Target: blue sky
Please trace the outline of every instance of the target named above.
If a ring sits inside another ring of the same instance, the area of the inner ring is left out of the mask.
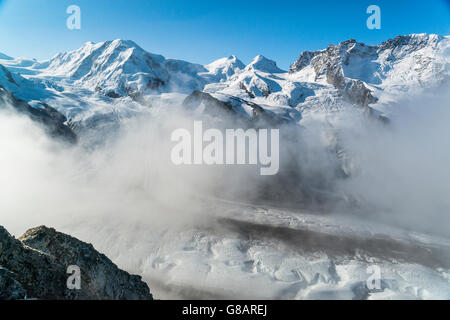
[[[16,57],[23,56],[46,59],[59,52],[76,49],[89,40],[95,42],[119,38],[133,40],[148,51],[170,57],[206,64],[218,58],[235,54],[245,63],[250,62],[253,57],[260,54],[277,61],[278,65],[285,69],[296,59],[301,51],[322,49],[330,44],[353,38],[368,44],[375,44],[400,34],[419,33],[425,32],[446,35],[450,34],[450,0],[368,0],[326,1],[314,0],[277,1],[229,0],[223,1],[211,0],[205,1],[155,0],[0,0],[0,52]],[[70,30],[66,28],[66,8],[73,3],[81,8],[82,20],[81,30]],[[366,8],[372,4],[380,5],[382,17],[381,30],[369,30],[366,26]]]

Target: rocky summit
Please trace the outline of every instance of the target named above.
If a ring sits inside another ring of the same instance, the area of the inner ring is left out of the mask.
[[[6,229],[0,226],[0,300],[34,299],[57,300],[92,300],[96,299],[109,300],[151,300],[152,296],[146,283],[142,281],[141,276],[133,275],[119,269],[109,258],[95,250],[93,246],[63,233],[58,232],[54,229],[43,226],[28,230],[23,236],[17,239],[10,235]],[[67,271],[69,266],[77,266],[80,271],[80,289],[70,289],[67,283],[72,273]]]

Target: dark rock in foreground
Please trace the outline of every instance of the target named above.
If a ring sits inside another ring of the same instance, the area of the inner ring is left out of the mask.
[[[36,299],[69,300],[79,299],[88,300],[151,300],[152,296],[146,283],[142,281],[140,276],[132,275],[120,269],[109,259],[104,255],[95,250],[93,246],[62,233],[57,232],[53,229],[42,226],[28,231],[20,238],[16,239],[8,233],[6,229],[0,226],[0,299],[6,300],[19,299]],[[67,272],[68,266],[78,266],[80,270],[81,285],[79,290],[68,288],[67,281],[70,276]]]

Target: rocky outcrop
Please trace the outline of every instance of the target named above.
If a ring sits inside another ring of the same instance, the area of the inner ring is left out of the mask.
[[[70,127],[66,124],[67,120],[65,116],[47,104],[42,103],[42,108],[33,108],[25,101],[17,98],[10,92],[0,85],[0,110],[10,108],[19,113],[27,116],[34,121],[42,125],[49,135],[62,140],[66,142],[73,143],[77,142],[77,137]]]
[[[368,107],[368,105],[377,102],[377,98],[374,97],[371,92],[361,80],[349,79],[343,76],[342,72],[329,69],[331,70],[327,70],[327,82],[335,87],[342,95],[346,100],[353,104],[363,107]]]
[[[68,300],[80,299],[87,300],[116,300],[120,299],[131,300],[147,300],[152,299],[148,286],[142,281],[140,276],[132,275],[120,269],[104,255],[95,250],[93,246],[67,235],[43,226],[29,230],[17,240],[9,234],[6,229],[0,226],[0,299],[35,299]],[[70,276],[67,272],[69,266],[77,266],[80,271],[80,289],[69,289],[67,283]]]
[[[264,109],[264,108],[257,104],[234,96],[223,96],[224,99],[220,100],[208,93],[200,91],[195,91],[184,100],[183,105],[188,109],[192,110],[198,108],[202,105],[204,106],[203,114],[208,115],[212,117],[226,120],[230,120],[238,126],[253,127],[278,127],[293,120],[277,117]],[[250,116],[241,110],[243,106],[249,107],[252,111]]]
[[[331,45],[325,50],[314,52],[307,51],[302,53],[299,58],[290,68],[290,73],[294,73],[300,71],[311,64],[316,75],[316,81],[323,76],[328,83],[334,86],[342,95],[346,100],[353,104],[365,107],[372,103],[375,103],[377,100],[366,86],[363,81],[357,79],[353,79],[345,76],[344,68],[349,64],[350,59],[356,56],[366,59],[376,54],[376,47],[365,46],[364,44],[358,43],[353,39],[341,43],[337,46]]]

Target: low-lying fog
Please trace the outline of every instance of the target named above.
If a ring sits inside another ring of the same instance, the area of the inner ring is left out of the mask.
[[[112,139],[107,139],[103,145],[89,146],[89,141],[82,141],[76,146],[68,146],[47,137],[42,129],[27,118],[6,112],[0,112],[0,222],[14,235],[21,235],[26,229],[46,224],[66,233],[76,229],[76,236],[87,242],[97,238],[91,232],[102,234],[103,242],[98,245],[121,261],[128,257],[137,265],[151,248],[133,247],[127,252],[117,250],[156,230],[187,230],[212,224],[217,213],[211,212],[206,203],[218,198],[254,203],[271,203],[275,206],[297,208],[322,214],[347,213],[370,222],[374,220],[407,228],[450,236],[450,92],[446,91],[412,98],[392,107],[389,126],[370,121],[358,112],[350,114],[346,120],[332,130],[312,121],[302,129],[288,130],[280,138],[280,172],[278,176],[261,177],[257,166],[174,166],[169,156],[175,143],[169,139],[175,128],[192,128],[193,118],[172,106],[167,113],[161,112],[126,121]],[[342,174],[334,143],[330,136],[336,132],[338,149],[345,150],[345,165],[351,176]]]

